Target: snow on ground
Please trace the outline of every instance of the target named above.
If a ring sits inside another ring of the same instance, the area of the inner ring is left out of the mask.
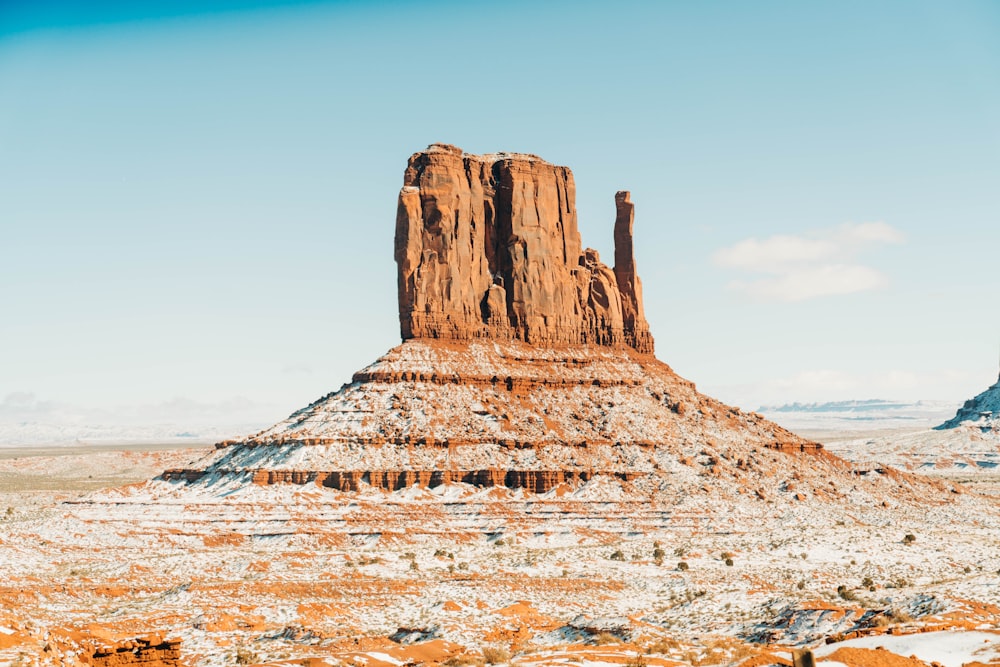
[[[951,666],[999,658],[971,653],[973,638],[1000,626],[1000,507],[967,489],[1000,488],[1000,476],[983,471],[975,482],[948,480],[958,492],[917,505],[871,495],[889,481],[876,472],[858,475],[835,504],[812,497],[797,501],[778,478],[762,499],[715,480],[715,495],[696,491],[710,478],[679,465],[672,487],[652,488],[600,477],[580,485],[563,485],[541,496],[501,488],[483,489],[461,484],[387,492],[369,488],[350,495],[312,484],[259,486],[231,477],[208,478],[192,485],[151,481],[93,494],[91,488],[146,480],[155,470],[186,466],[210,450],[77,452],[0,459],[0,498],[13,512],[0,520],[0,627],[0,663],[41,650],[61,626],[122,634],[156,631],[180,638],[189,664],[231,665],[236,647],[247,646],[263,660],[315,657],[334,665],[392,665],[428,659],[430,646],[441,661],[495,647],[509,652],[515,664],[622,664],[646,656],[646,664],[736,664],[754,654],[786,656],[789,646],[813,646],[824,656],[839,647],[872,648],[881,644],[893,653]],[[909,632],[941,626],[975,631],[855,638],[824,646],[823,638],[889,630]],[[949,651],[943,658],[927,651],[940,645]]]
[[[1000,661],[1000,634],[993,632],[963,631],[944,631],[898,636],[878,636],[858,638],[824,646],[813,652],[818,657],[827,656],[842,648],[862,648],[875,649],[880,648],[902,656],[914,656],[927,663],[935,662],[945,667],[959,667],[970,662],[991,663]]]

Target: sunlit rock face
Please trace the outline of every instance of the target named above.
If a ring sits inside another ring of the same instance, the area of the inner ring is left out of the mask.
[[[400,324],[403,339],[418,338],[521,340],[534,345],[584,344],[627,347],[652,355],[654,343],[645,320],[632,248],[633,206],[626,191],[616,193],[617,218],[614,226],[615,268],[604,265],[595,250],[582,248],[577,222],[574,177],[568,168],[553,165],[533,155],[510,153],[471,155],[449,145],[435,144],[410,157],[399,198],[395,244],[398,272]]]

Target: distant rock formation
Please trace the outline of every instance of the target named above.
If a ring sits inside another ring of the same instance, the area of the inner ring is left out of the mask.
[[[434,144],[410,158],[399,197],[395,241],[401,338],[420,338],[521,340],[534,345],[584,344],[631,347],[645,354],[653,354],[653,340],[643,313],[641,285],[636,273],[632,237],[634,208],[626,191],[616,193],[617,218],[614,226],[615,264],[613,271],[601,262],[596,250],[582,248],[575,206],[575,187],[572,172],[529,154],[506,153],[471,155],[452,145]]]
[[[991,427],[995,424],[1000,424],[1000,377],[997,382],[984,391],[973,398],[966,401],[958,410],[953,418],[936,427],[939,430],[955,428],[966,422],[980,423]]]

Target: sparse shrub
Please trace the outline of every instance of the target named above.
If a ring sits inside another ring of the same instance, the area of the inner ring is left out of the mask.
[[[627,662],[625,667],[647,667],[648,663],[645,657],[641,654],[637,654],[634,658],[632,658]]]
[[[676,639],[668,638],[662,638],[646,646],[646,652],[654,654],[662,654],[681,648],[681,644]]]
[[[404,552],[406,553],[402,554],[401,559],[408,560],[412,560],[416,558],[416,554],[413,552]]]
[[[686,571],[690,568],[689,567],[688,563],[684,561],[680,561],[677,566],[678,571]]]
[[[412,571],[419,571],[419,566],[416,560],[412,560],[410,564],[409,569]]]
[[[732,567],[734,564],[734,562],[732,558],[726,558],[724,562],[726,566]]]
[[[625,559],[623,552],[620,550],[616,550],[608,557],[612,560],[620,561],[624,561]]]
[[[676,547],[673,552],[675,557],[682,558],[687,554],[687,549],[684,547]]]
[[[621,643],[621,639],[612,633],[606,632],[600,632],[592,638],[595,645],[605,645]]]
[[[804,590],[806,586],[806,581],[804,580],[800,580],[797,584],[797,589],[800,590]]]
[[[666,554],[659,546],[655,546],[652,555],[654,560],[658,565],[661,564]]]
[[[469,565],[468,562],[462,561],[464,562],[459,562],[456,569],[464,571],[469,569]]]
[[[914,619],[909,613],[904,610],[899,609],[895,609],[890,612],[891,619],[897,623],[905,623],[910,622]]]
[[[506,542],[503,538],[498,538],[500,539],[495,540],[494,545],[498,547],[503,546],[507,543]]]
[[[448,568],[449,573],[454,573],[456,568],[454,564],[450,564],[449,563]]]
[[[483,657],[487,664],[498,664],[508,662],[511,656],[508,649],[501,647],[483,647]]]
[[[849,589],[844,585],[839,585],[837,588],[837,595],[844,600],[851,601],[856,601],[857,599],[856,595]]]
[[[861,586],[870,590],[874,590],[874,586],[875,586],[874,582],[870,576],[865,576],[861,582]]]
[[[804,552],[800,554],[800,556],[802,560],[806,560],[808,558],[808,554]]]
[[[972,569],[971,567],[967,565],[963,568],[963,572],[966,574],[967,574],[971,573]]]
[[[731,554],[733,553],[726,551],[728,552],[723,552],[720,556],[720,560],[724,561],[733,559],[735,554]]]
[[[903,541],[904,545],[910,545],[916,541],[916,537],[913,533],[909,533],[904,536]]]
[[[244,645],[236,647],[234,658],[236,664],[241,665],[251,665],[260,662],[258,655],[248,647]]]

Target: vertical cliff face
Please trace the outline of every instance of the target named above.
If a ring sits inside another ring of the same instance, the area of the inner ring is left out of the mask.
[[[626,191],[615,196],[618,212],[615,228],[616,264],[614,271],[603,264],[595,250],[582,249],[575,208],[575,187],[571,171],[527,154],[471,155],[449,145],[435,144],[410,158],[399,199],[394,252],[398,267],[399,309],[402,339],[419,338],[473,339],[477,338],[516,339],[535,344],[591,344],[630,347],[651,355],[654,346],[644,316],[632,249],[633,208]]]

